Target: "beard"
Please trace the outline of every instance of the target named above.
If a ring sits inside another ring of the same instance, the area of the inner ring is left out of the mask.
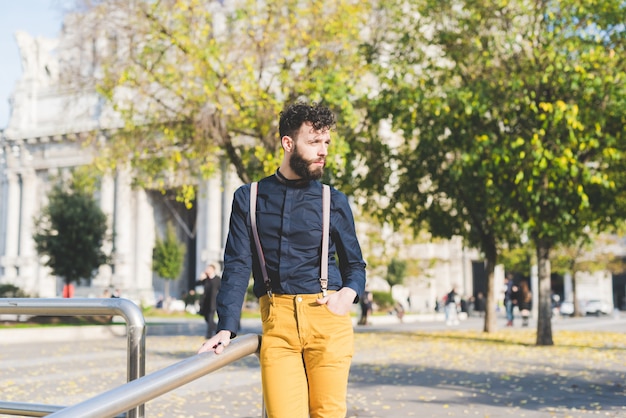
[[[305,160],[302,156],[295,145],[292,155],[290,156],[289,163],[292,170],[300,177],[305,180],[318,180],[322,177],[323,173],[323,167],[316,167],[313,169],[311,169],[312,164],[317,161],[317,159],[311,160]]]

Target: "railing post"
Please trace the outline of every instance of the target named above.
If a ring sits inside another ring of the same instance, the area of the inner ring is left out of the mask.
[[[37,298],[0,298],[0,314],[18,314],[48,316],[84,316],[107,315],[115,314],[123,317],[127,325],[127,378],[129,382],[145,375],[145,342],[146,332],[145,321],[141,309],[133,302],[124,298],[72,298],[68,299],[52,298],[47,299]],[[144,418],[145,406],[142,404],[131,410],[126,414],[130,418]]]

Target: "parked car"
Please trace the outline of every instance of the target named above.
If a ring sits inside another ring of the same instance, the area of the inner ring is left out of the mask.
[[[565,316],[569,316],[573,315],[574,311],[574,306],[573,302],[569,301],[565,301],[560,304],[559,310],[560,314]]]
[[[583,309],[586,315],[596,315],[598,316],[603,315],[607,315],[611,314],[613,310],[613,306],[605,301],[597,300],[588,300],[584,305]]]
[[[613,312],[613,308],[612,304],[599,300],[590,300],[588,301],[582,301],[579,303],[582,313],[586,315],[594,315],[598,316],[603,315],[608,315]],[[560,314],[566,316],[570,316],[574,314],[574,306],[573,302],[569,301],[563,301],[560,306]]]

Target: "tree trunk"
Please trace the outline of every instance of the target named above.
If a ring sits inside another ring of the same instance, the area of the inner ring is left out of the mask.
[[[535,242],[536,247],[538,267],[539,290],[538,295],[538,312],[537,335],[536,345],[543,346],[553,345],[551,322],[552,313],[551,292],[551,276],[549,256],[550,250],[549,244],[541,240]]]
[[[576,285],[576,280],[575,273],[572,268],[572,278],[571,276],[572,283],[572,287],[573,309],[573,316],[578,317],[584,316],[583,315],[579,301],[577,296]]]
[[[170,280],[166,278],[165,282],[164,291],[164,307],[167,312],[168,310],[169,312],[171,303],[170,296],[170,288],[169,290],[170,284]]]
[[[487,291],[485,309],[485,318],[483,331],[487,333],[496,331],[496,307],[497,303],[495,291],[495,267],[497,260],[497,251],[495,245],[487,245],[486,256],[487,285]]]

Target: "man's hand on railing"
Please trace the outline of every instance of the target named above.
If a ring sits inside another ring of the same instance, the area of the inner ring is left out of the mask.
[[[226,330],[221,330],[216,335],[205,341],[198,351],[198,354],[205,352],[213,351],[216,354],[221,354],[224,350],[230,343],[231,332]]]

